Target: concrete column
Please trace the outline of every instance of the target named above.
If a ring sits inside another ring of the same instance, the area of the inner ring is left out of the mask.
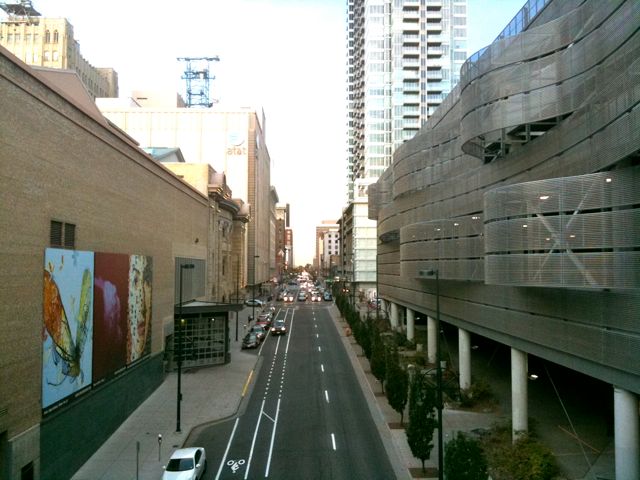
[[[635,480],[640,479],[640,439],[639,416],[639,404],[637,396],[631,392],[615,387],[614,388],[614,426],[615,430],[614,434],[615,444],[615,478],[618,480]]]
[[[436,319],[428,315],[427,336],[428,341],[427,346],[427,350],[428,362],[431,364],[436,364],[436,353],[437,355],[436,346],[437,337],[436,326]]]
[[[461,390],[466,390],[470,388],[471,384],[471,365],[470,350],[471,352],[470,343],[470,334],[466,330],[458,329],[458,335],[459,367],[460,376],[459,379],[459,385]]]
[[[528,370],[527,353],[511,348],[511,380],[512,402],[512,439],[514,443],[520,434],[528,431],[528,417],[527,372]]]
[[[398,307],[396,303],[390,302],[390,321],[391,327],[393,331],[396,331],[398,327]]]
[[[385,314],[383,313],[387,311],[387,309],[386,301],[385,300],[381,298],[380,301],[380,315],[382,318]]]
[[[415,336],[415,312],[407,307],[406,312],[407,330],[406,334],[409,341],[413,341]]]

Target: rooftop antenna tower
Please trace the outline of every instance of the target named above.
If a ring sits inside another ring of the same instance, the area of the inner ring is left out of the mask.
[[[181,78],[186,81],[186,103],[188,108],[197,107],[202,107],[209,108],[218,100],[210,100],[209,94],[210,90],[210,82],[216,77],[210,74],[209,66],[211,62],[220,60],[218,56],[212,57],[178,57],[177,60],[186,63],[185,69]]]
[[[31,0],[19,0],[18,2],[10,3],[4,2],[0,2],[0,9],[4,10],[8,15],[8,22],[35,24],[39,22],[40,13],[35,10],[32,4]]]

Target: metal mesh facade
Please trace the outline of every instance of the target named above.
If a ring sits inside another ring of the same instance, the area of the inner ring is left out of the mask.
[[[422,270],[439,269],[442,320],[640,393],[640,322],[640,74],[640,1],[552,1],[525,5],[533,9],[496,41],[470,58],[461,70],[461,81],[417,135],[396,150],[392,165],[371,189],[370,214],[378,220],[378,263],[380,295],[385,299],[426,314],[435,314],[435,280],[420,276]]]

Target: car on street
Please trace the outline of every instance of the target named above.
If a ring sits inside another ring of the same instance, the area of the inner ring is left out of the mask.
[[[301,291],[298,295],[298,301],[302,301],[302,302],[306,301],[307,297],[306,293]]]
[[[256,299],[248,299],[245,301],[245,305],[248,306],[252,306],[261,307],[265,304],[264,303],[262,300]]]
[[[257,316],[257,324],[265,324],[267,325],[266,329],[270,327],[272,322],[272,313],[270,312],[264,312]]]
[[[324,301],[332,301],[332,294],[328,291],[324,293]]]
[[[314,302],[319,302],[323,299],[322,298],[320,293],[316,291],[317,292],[312,292],[311,297],[311,301]]]
[[[207,464],[205,449],[201,447],[195,447],[191,448],[184,448],[176,450],[173,452],[168,463],[164,468],[162,480],[201,480],[204,476]]]
[[[286,334],[286,325],[284,320],[283,319],[279,319],[274,322],[274,323],[271,328],[271,334],[274,335],[279,335]]]
[[[286,295],[285,293],[284,300],[285,302],[289,303],[294,301],[294,297],[293,293],[287,293]]]
[[[243,339],[241,348],[243,349],[247,349],[256,348],[260,345],[260,341],[257,335],[257,334],[250,332],[251,333],[247,333]]]
[[[256,324],[251,327],[249,331],[251,333],[255,333],[258,338],[259,342],[262,342],[266,336],[266,330],[261,326]]]

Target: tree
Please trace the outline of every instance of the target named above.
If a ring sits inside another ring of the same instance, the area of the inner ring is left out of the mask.
[[[384,340],[377,330],[372,339],[372,351],[370,361],[371,370],[374,377],[381,382],[383,393],[384,391],[384,383],[386,376],[386,356]]]
[[[468,436],[461,432],[458,432],[457,436],[446,444],[445,449],[444,475],[447,480],[486,480],[488,477],[488,469],[487,460],[479,441]]]
[[[401,367],[397,348],[394,344],[387,353],[386,376],[387,380],[386,391],[386,395],[390,405],[394,410],[401,414],[401,425],[403,425],[403,420],[404,410],[408,400],[408,373],[405,369]]]
[[[437,426],[437,421],[435,417],[436,399],[436,394],[435,389],[430,386],[422,372],[416,372],[411,383],[409,406],[409,424],[406,431],[407,440],[413,455],[422,461],[423,473],[425,470],[425,460],[429,459],[431,451],[433,448],[433,433]]]
[[[368,360],[371,358],[372,342],[372,328],[369,320],[368,320],[362,324],[361,335],[361,340],[359,340],[359,344],[360,344],[364,354]]]

